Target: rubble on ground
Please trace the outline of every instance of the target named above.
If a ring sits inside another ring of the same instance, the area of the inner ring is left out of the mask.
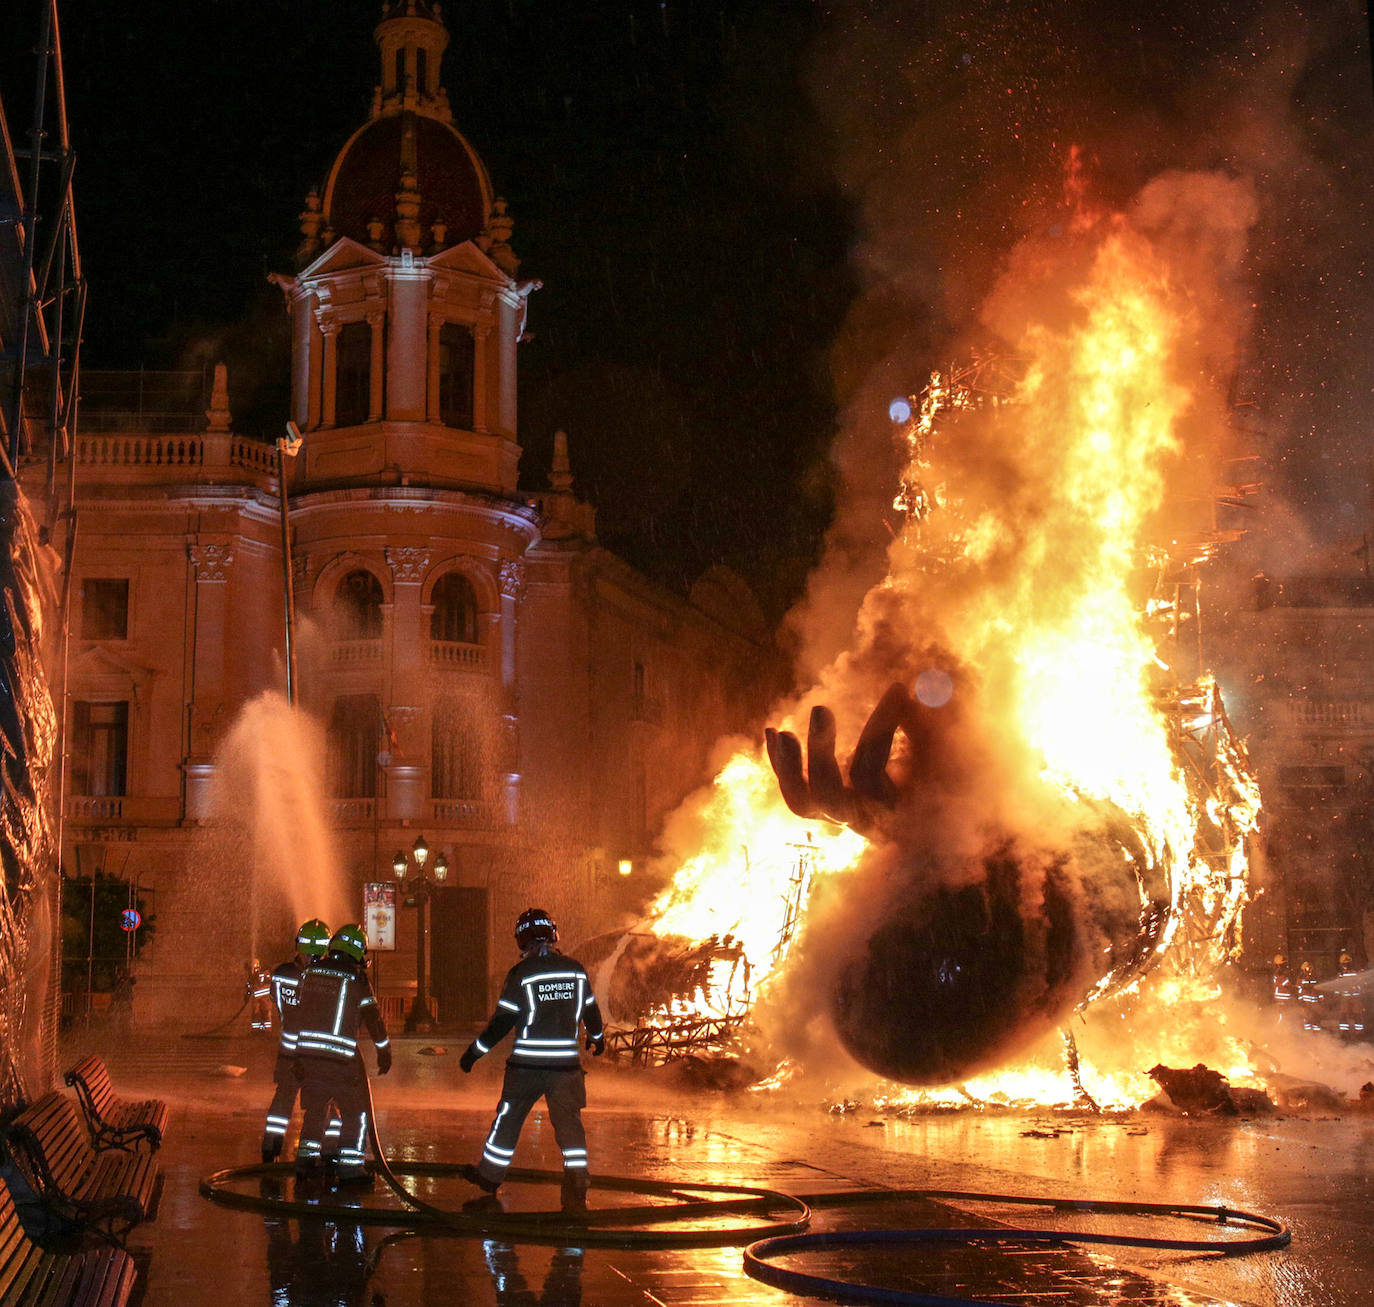
[[[1263,1090],[1238,1087],[1232,1087],[1225,1076],[1200,1062],[1191,1068],[1171,1068],[1158,1063],[1147,1073],[1160,1086],[1161,1094],[1144,1105],[1146,1110],[1165,1110],[1172,1108],[1187,1116],[1239,1116],[1274,1110],[1274,1104]]]

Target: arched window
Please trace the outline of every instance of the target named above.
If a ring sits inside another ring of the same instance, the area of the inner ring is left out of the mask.
[[[421,47],[416,49],[416,88],[419,93],[424,94],[428,93],[427,64],[427,51]]]
[[[335,606],[338,619],[339,638],[349,640],[380,639],[382,634],[382,617],[381,608],[384,598],[381,584],[373,574],[366,570],[356,570],[344,577],[336,593]]]
[[[370,407],[371,367],[371,326],[365,321],[345,323],[339,333],[336,350],[335,425],[341,427],[361,424],[368,419]]]
[[[485,770],[483,763],[485,734],[482,727],[478,703],[472,699],[445,695],[436,701],[432,717],[431,774],[432,797],[439,799],[480,799],[484,797]]]
[[[478,645],[480,639],[478,622],[479,612],[476,596],[470,581],[460,572],[448,572],[436,583],[432,595],[434,609],[431,619],[430,640]]]
[[[327,771],[330,791],[337,798],[375,798],[378,792],[378,755],[381,737],[381,714],[379,698],[370,694],[340,696],[335,700],[328,730]]]

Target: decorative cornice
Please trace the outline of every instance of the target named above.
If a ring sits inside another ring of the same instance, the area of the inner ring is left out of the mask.
[[[189,545],[189,553],[196,570],[196,580],[208,582],[226,582],[234,559],[233,546],[228,544]]]
[[[392,570],[394,580],[398,582],[418,582],[423,580],[430,562],[430,551],[424,548],[409,546],[385,548],[386,559]]]

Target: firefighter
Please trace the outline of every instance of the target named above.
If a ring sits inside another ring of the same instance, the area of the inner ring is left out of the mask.
[[[1364,1004],[1361,989],[1355,984],[1355,979],[1360,973],[1349,951],[1341,951],[1338,967],[1338,978],[1341,982],[1338,1001],[1338,1017],[1339,1031],[1362,1036],[1364,1029]]]
[[[585,1211],[589,1183],[586,1138],[580,1112],[585,1103],[585,1077],[579,1058],[579,1027],[586,1026],[587,1047],[600,1057],[605,1046],[602,1018],[582,964],[554,950],[559,934],[548,912],[532,907],[517,919],[514,938],[523,958],[509,971],[490,1022],[459,1059],[464,1074],[512,1029],[518,1030],[506,1065],[500,1103],[478,1166],[465,1168],[466,1177],[485,1191],[485,1196],[464,1204],[468,1209],[499,1208],[496,1193],[512,1161],[523,1122],[542,1095],[563,1159],[562,1210]]]
[[[299,985],[307,967],[327,953],[331,936],[328,926],[318,918],[301,923],[296,936],[296,950],[292,959],[277,966],[270,975],[270,996],[278,1014],[279,1045],[274,1071],[276,1091],[268,1110],[262,1144],[262,1162],[274,1162],[280,1155],[300,1084],[294,1059],[298,1034],[298,1015]]]
[[[330,938],[328,955],[308,969],[299,986],[296,1057],[301,1069],[301,1098],[304,1116],[296,1162],[297,1178],[311,1178],[322,1170],[322,1140],[330,1101],[336,1105],[342,1124],[337,1176],[339,1185],[369,1187],[373,1180],[364,1163],[368,1096],[365,1070],[358,1042],[359,1025],[365,1024],[376,1049],[378,1075],[388,1074],[393,1060],[389,1038],[365,972],[366,934],[357,924],[344,925]]]
[[[245,991],[250,1004],[250,1029],[256,1032],[271,1031],[272,990],[271,983],[258,958],[254,957],[246,967]]]
[[[1281,953],[1275,956],[1273,976],[1273,1001],[1283,1009],[1290,1007],[1295,996],[1292,976],[1285,956]]]
[[[1297,999],[1302,1012],[1304,1029],[1310,1031],[1321,1031],[1320,1009],[1322,996],[1317,989],[1312,966],[1309,961],[1305,961],[1300,966],[1297,987]]]

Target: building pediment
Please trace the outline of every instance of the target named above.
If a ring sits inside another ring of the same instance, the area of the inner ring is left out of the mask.
[[[340,237],[317,259],[298,274],[298,281],[308,281],[321,276],[365,268],[377,268],[385,266],[387,260],[384,256],[348,237]]]
[[[140,663],[125,654],[96,644],[71,659],[69,675],[73,688],[99,689],[105,692],[135,692],[147,684],[156,675],[156,670]]]
[[[511,277],[481,250],[473,241],[468,240],[429,257],[428,262],[430,268],[439,271],[463,273],[506,284],[512,281]]]

